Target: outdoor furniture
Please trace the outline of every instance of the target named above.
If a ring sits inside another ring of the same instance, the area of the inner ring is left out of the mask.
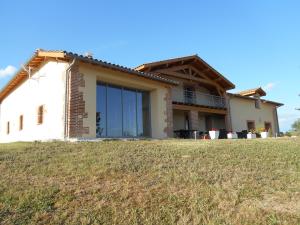
[[[227,139],[227,133],[226,129],[220,129],[219,139]]]
[[[174,131],[175,137],[181,138],[185,139],[194,138],[194,131],[197,131],[195,130],[185,130],[182,129]]]
[[[241,139],[247,139],[247,137],[248,131],[246,130],[244,130],[240,132],[237,132],[238,138]]]

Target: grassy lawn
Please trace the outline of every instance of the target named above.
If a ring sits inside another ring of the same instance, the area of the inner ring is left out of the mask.
[[[0,224],[250,224],[300,224],[300,139],[269,139],[271,140],[201,141],[168,140],[164,141],[109,141],[98,143],[20,143],[0,145]]]

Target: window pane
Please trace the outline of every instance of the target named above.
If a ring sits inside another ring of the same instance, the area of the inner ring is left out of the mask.
[[[137,136],[143,136],[143,122],[142,105],[142,94],[141,92],[137,92],[137,118],[138,132]]]
[[[134,91],[124,89],[123,92],[123,136],[137,136],[137,127],[136,122],[137,124],[136,109],[136,92]]]
[[[108,86],[107,89],[107,136],[112,137],[121,137],[122,135],[122,104],[121,89],[116,87]]]
[[[96,135],[97,137],[101,137],[106,136],[106,86],[102,84],[98,84],[97,87],[97,101],[96,108],[97,106],[96,113]]]
[[[150,135],[150,115],[149,98],[149,94],[145,92],[137,92],[137,112],[138,130],[138,135],[136,136],[142,136],[149,137]]]
[[[196,97],[195,90],[193,87],[185,87],[184,90],[185,101],[186,103],[195,104]]]

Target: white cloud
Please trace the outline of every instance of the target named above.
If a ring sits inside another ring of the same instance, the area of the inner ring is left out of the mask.
[[[266,84],[263,88],[265,91],[271,91],[277,84],[273,82],[269,82],[271,83]]]
[[[14,66],[10,65],[9,64],[6,68],[2,69],[0,69],[0,78],[2,78],[13,75],[16,71],[17,70]]]

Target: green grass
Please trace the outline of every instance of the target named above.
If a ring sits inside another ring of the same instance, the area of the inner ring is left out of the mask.
[[[0,224],[250,224],[300,224],[300,139],[271,139],[270,140],[200,141],[171,140],[165,141],[108,141],[96,143],[20,143],[0,145]]]

